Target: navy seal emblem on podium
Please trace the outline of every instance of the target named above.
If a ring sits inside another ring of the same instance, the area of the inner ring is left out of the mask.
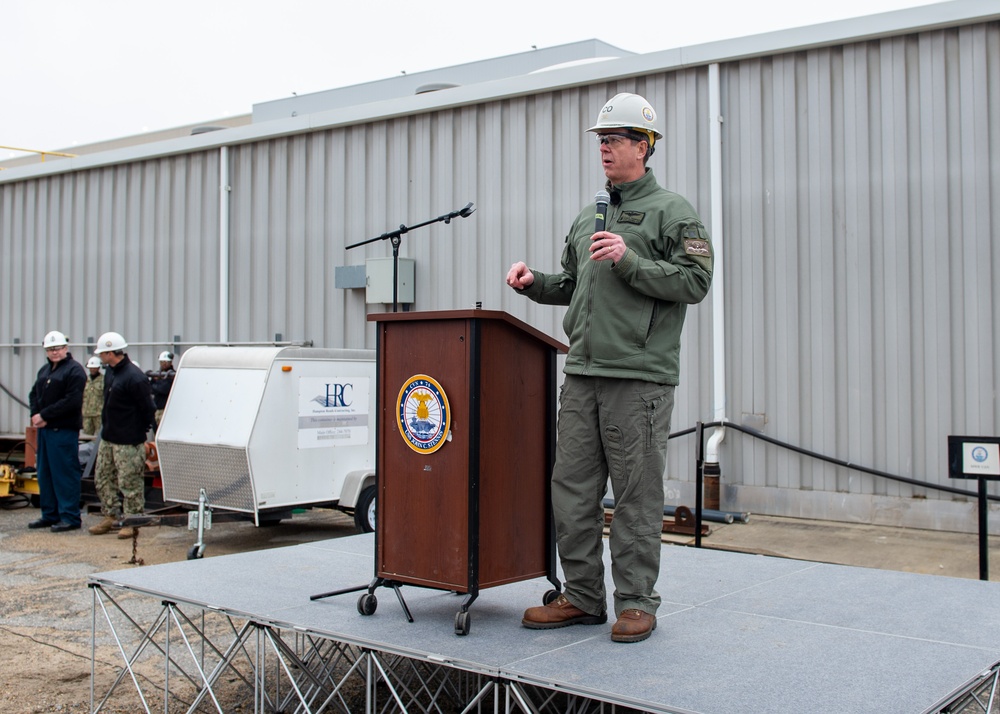
[[[446,440],[450,431],[451,415],[448,399],[441,385],[432,377],[420,374],[410,377],[403,385],[398,394],[396,412],[399,431],[411,449],[419,453],[429,454],[439,449]]]

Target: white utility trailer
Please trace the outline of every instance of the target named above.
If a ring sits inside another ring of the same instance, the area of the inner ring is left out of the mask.
[[[231,347],[199,346],[183,353],[156,438],[164,501],[200,507],[202,515],[209,508],[245,513],[258,525],[277,522],[295,508],[314,506],[334,507],[354,514],[356,524],[362,532],[374,529],[375,487],[375,351],[298,347]],[[199,537],[198,558],[204,548],[201,537],[206,518],[197,519]]]

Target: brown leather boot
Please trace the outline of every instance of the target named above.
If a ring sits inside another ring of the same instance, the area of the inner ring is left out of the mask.
[[[647,639],[656,627],[656,616],[636,609],[627,609],[620,614],[612,629],[611,639],[616,642],[637,642]]]
[[[122,527],[117,536],[120,539],[131,539],[137,530],[132,527]]]
[[[113,529],[113,525],[116,521],[116,519],[112,517],[105,517],[101,522],[88,528],[89,533],[93,535],[102,535],[108,533]]]
[[[560,594],[554,601],[546,605],[529,608],[524,612],[522,623],[524,627],[532,629],[550,629],[568,626],[576,624],[591,625],[603,624],[607,622],[606,612],[599,615],[591,615],[581,610],[571,603],[564,595]]]

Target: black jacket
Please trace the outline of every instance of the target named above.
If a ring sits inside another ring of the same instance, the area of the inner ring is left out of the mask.
[[[154,409],[149,382],[144,373],[132,363],[126,353],[117,366],[107,368],[105,373],[104,398],[104,407],[102,411],[102,439],[114,444],[138,445],[145,442],[147,432],[154,422]]]
[[[156,409],[164,409],[169,395],[176,372],[172,369],[159,372],[148,372],[146,373],[150,380],[154,403]]]
[[[82,427],[82,410],[83,392],[87,379],[85,369],[67,353],[66,358],[56,363],[47,360],[45,365],[38,372],[36,381],[29,394],[30,415],[39,414],[47,423],[46,428],[70,429],[79,431]]]

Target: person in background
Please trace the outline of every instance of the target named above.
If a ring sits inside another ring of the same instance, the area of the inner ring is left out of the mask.
[[[81,527],[80,505],[82,469],[79,458],[79,434],[82,424],[82,410],[83,394],[87,379],[83,367],[73,359],[68,349],[68,339],[60,331],[49,331],[42,340],[47,360],[38,372],[36,381],[29,394],[30,424],[37,429],[36,474],[38,483],[41,517],[29,523],[28,527],[32,529],[48,528],[55,533],[77,530]]]
[[[159,356],[159,372],[148,371],[146,374],[150,382],[155,408],[155,425],[159,426],[176,373],[173,367],[174,355],[169,351],[163,351]]]
[[[604,497],[609,476],[616,503],[609,536],[616,620],[610,635],[614,642],[637,642],[648,638],[655,627],[660,597],[654,588],[659,574],[663,504],[663,479],[675,387],[679,378],[680,339],[687,306],[702,301],[710,288],[713,269],[712,245],[701,219],[687,200],[659,186],[646,164],[660,135],[654,108],[640,95],[623,93],[611,98],[600,111],[594,131],[606,181],[607,205],[590,204],[577,216],[564,243],[560,273],[547,274],[514,262],[505,278],[508,285],[538,303],[569,306],[563,321],[569,344],[558,417],[557,454],[550,484],[558,550],[566,581],[565,592],[546,605],[526,609],[521,625],[533,629],[602,624],[608,620],[603,560]]]
[[[82,411],[83,419],[83,433],[89,435],[98,435],[101,428],[101,413],[103,406],[103,398],[104,378],[101,370],[102,364],[100,358],[96,356],[91,356],[86,365],[89,375],[84,391]]]
[[[131,361],[124,351],[128,346],[121,334],[108,331],[99,337],[95,353],[105,366],[104,404],[102,414],[101,442],[98,451],[95,473],[95,486],[102,505],[103,521],[87,529],[94,535],[106,534],[123,518],[142,513],[145,505],[144,484],[145,443],[147,433],[153,423],[154,408],[148,379]],[[124,527],[119,530],[118,538],[131,538],[134,534],[133,527]],[[119,505],[119,490],[123,496]]]

